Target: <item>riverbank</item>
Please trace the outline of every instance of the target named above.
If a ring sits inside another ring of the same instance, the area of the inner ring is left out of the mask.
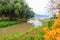
[[[1,40],[5,40],[3,39],[8,40],[16,40],[14,39],[18,40],[22,39],[23,40],[23,39],[27,40],[25,38],[29,39],[31,35],[34,39],[36,39],[34,38],[38,36],[36,35],[38,35],[42,36],[43,32],[42,29],[43,27],[48,25],[48,22],[44,21],[45,22],[41,21],[41,22],[45,23],[43,25],[36,28],[34,28],[34,26],[30,24],[22,23],[11,26],[5,28],[1,28],[0,31],[0,36]],[[40,38],[42,38],[41,36]],[[42,35],[40,35],[40,34],[41,34]],[[32,36],[32,35],[33,35],[34,36]]]

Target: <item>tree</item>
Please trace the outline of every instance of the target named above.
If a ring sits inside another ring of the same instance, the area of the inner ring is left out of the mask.
[[[0,18],[2,18],[2,13],[3,7],[4,6],[0,5]]]
[[[55,9],[57,11],[56,7],[57,5],[56,0],[51,0],[49,1],[50,5],[48,3],[49,8],[48,6],[48,12],[51,12],[54,19],[56,18],[56,14]]]
[[[18,2],[16,2],[14,3],[15,13],[18,17],[19,15],[19,13],[21,9],[21,4]]]
[[[14,18],[19,18],[23,20],[26,20],[34,16],[33,13],[34,15],[33,11],[31,11],[29,6],[28,6],[24,0],[13,0],[11,3],[11,0],[2,0],[4,1],[0,0],[0,14],[6,16],[4,17],[8,17],[11,22]]]

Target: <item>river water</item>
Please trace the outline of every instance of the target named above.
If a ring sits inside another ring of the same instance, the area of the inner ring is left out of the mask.
[[[41,23],[38,19],[31,20],[31,18],[28,22],[27,20],[27,23],[32,24],[36,29],[37,27],[42,25],[42,21]]]

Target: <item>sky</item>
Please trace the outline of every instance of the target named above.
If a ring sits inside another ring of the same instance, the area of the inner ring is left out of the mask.
[[[37,14],[44,15],[52,15],[49,13],[47,13],[47,9],[46,8],[49,0],[26,0],[27,4],[28,2],[29,7],[31,7],[33,11]]]

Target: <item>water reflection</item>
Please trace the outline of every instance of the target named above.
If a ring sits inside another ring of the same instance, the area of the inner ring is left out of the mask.
[[[35,25],[34,26],[36,29],[37,27],[42,25],[42,21],[41,23],[38,19],[30,19],[30,20],[26,22],[29,24]]]

